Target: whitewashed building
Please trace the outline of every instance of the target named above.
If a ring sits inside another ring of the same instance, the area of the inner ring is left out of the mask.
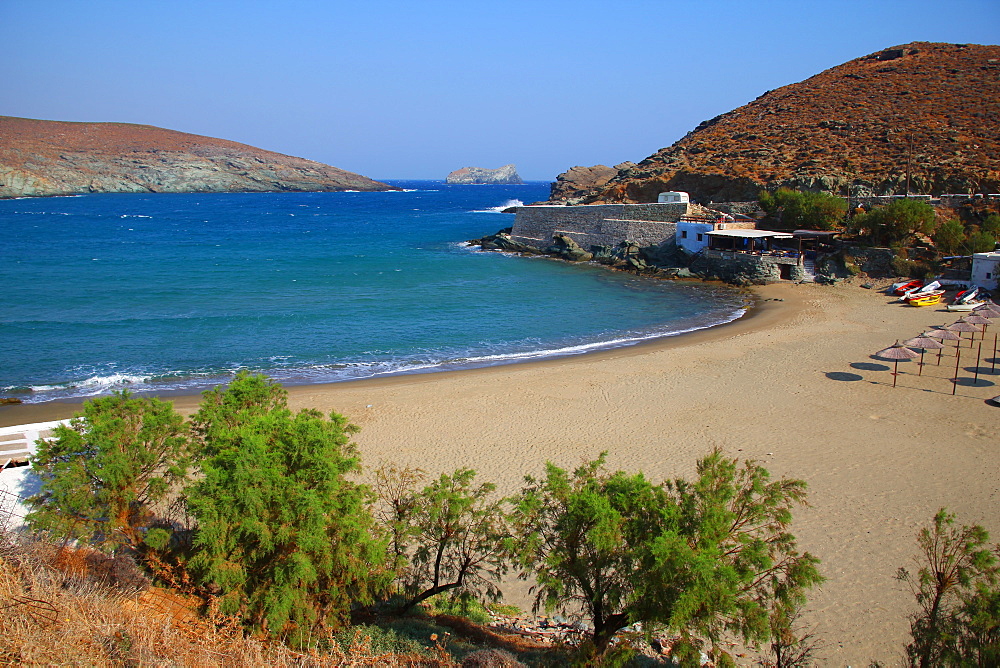
[[[737,221],[731,216],[727,214],[721,214],[715,217],[695,216],[683,216],[678,220],[675,235],[676,245],[689,253],[697,254],[709,246],[709,233],[722,230],[745,229],[754,229],[757,223],[751,221]]]
[[[979,286],[987,289],[994,290],[998,288],[997,274],[1000,269],[1000,251],[991,251],[993,252],[977,253],[973,254],[973,259],[971,277],[972,283]]]

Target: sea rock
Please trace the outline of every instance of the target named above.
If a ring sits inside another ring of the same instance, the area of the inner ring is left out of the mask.
[[[45,196],[113,192],[179,192],[372,191],[398,190],[392,186],[328,165],[225,140],[178,132],[152,126],[120,123],[78,123],[40,120],[0,116],[0,197]]]
[[[576,166],[558,175],[555,182],[550,185],[550,198],[563,200],[581,196],[593,189],[603,186],[621,171],[636,166],[629,161],[612,167],[601,165],[595,165],[590,167]]]
[[[522,184],[523,181],[516,171],[515,165],[509,164],[496,169],[491,169],[476,167],[466,167],[451,172],[446,179],[446,183],[451,184]]]

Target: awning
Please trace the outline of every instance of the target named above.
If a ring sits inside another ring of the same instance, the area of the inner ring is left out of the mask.
[[[712,236],[727,237],[750,238],[760,238],[789,239],[793,238],[793,234],[765,230],[747,229],[735,229],[733,230],[723,230],[708,232],[706,234]]]

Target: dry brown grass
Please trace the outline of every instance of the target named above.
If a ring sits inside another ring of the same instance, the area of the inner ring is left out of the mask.
[[[0,633],[5,640],[0,651],[0,665],[201,666],[456,666],[443,650],[436,656],[380,653],[372,650],[370,639],[360,632],[354,635],[345,651],[334,642],[328,654],[296,652],[280,644],[246,636],[236,624],[196,613],[201,601],[167,590],[149,586],[149,580],[126,558],[110,558],[90,550],[67,548],[40,540],[0,536]]]

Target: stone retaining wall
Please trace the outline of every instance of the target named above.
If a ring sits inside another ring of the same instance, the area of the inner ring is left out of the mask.
[[[518,207],[511,236],[513,241],[543,249],[551,245],[553,236],[560,234],[568,236],[585,249],[595,246],[614,246],[623,241],[631,241],[640,246],[660,245],[665,241],[673,239],[676,229],[676,221],[690,209],[687,204],[671,204],[649,203],[570,206],[540,206]]]

